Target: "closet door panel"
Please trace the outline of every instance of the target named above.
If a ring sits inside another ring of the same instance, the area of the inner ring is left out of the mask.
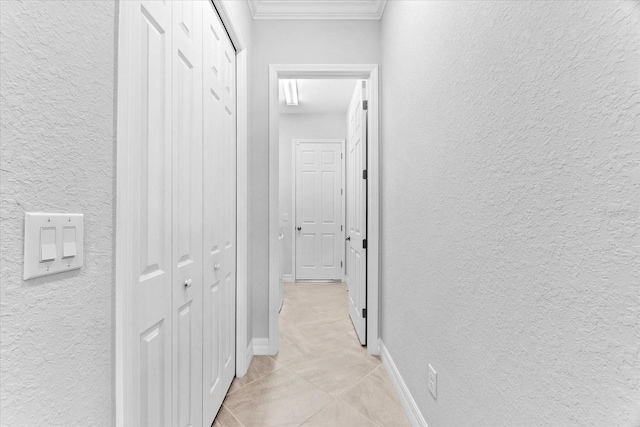
[[[236,115],[235,52],[230,40],[226,36],[223,40],[221,65],[223,72],[222,80],[224,89],[223,100],[224,104],[223,119],[223,155],[221,169],[224,176],[224,191],[221,208],[223,212],[224,249],[222,269],[225,278],[224,285],[225,307],[223,314],[224,335],[223,356],[223,382],[227,390],[235,375],[235,328],[236,314],[235,310],[236,294],[236,140]]]
[[[125,163],[128,184],[125,193],[119,192],[128,208],[125,227],[130,233],[126,242],[121,242],[120,250],[125,250],[129,256],[129,276],[126,290],[128,297],[125,310],[127,323],[124,336],[126,385],[130,401],[124,411],[124,417],[131,425],[148,426],[162,426],[171,424],[171,353],[172,337],[171,294],[171,149],[172,131],[171,108],[172,103],[171,58],[172,40],[171,5],[153,1],[131,1],[122,5],[122,13],[127,13],[129,26],[121,31],[128,42],[126,80],[127,90],[125,103],[128,114],[124,123],[118,125],[125,127],[127,159]]]
[[[173,78],[173,199],[172,217],[173,221],[173,282],[173,419],[172,426],[202,426],[202,300],[203,296],[202,261],[202,193],[203,189],[202,158],[202,41],[201,13],[203,1],[199,0],[172,1],[173,8],[173,48],[172,52]]]
[[[203,331],[203,400],[203,418],[205,423],[212,422],[221,405],[228,388],[224,383],[223,370],[225,363],[225,332],[228,325],[224,313],[235,310],[235,299],[232,307],[228,306],[227,277],[224,270],[226,246],[228,246],[229,234],[225,227],[225,198],[227,181],[225,175],[227,149],[225,145],[225,109],[226,89],[224,85],[224,42],[227,35],[212,5],[207,2],[204,4],[203,17],[203,160],[204,189],[203,194],[203,275],[205,291],[203,312],[204,316]]]

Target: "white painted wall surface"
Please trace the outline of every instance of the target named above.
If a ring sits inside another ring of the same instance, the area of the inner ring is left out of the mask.
[[[279,123],[280,127],[280,154],[279,159],[280,165],[279,188],[280,206],[280,225],[284,233],[283,246],[283,275],[292,275],[292,254],[294,227],[293,221],[294,209],[292,192],[293,186],[292,181],[294,181],[292,160],[293,152],[292,139],[346,139],[347,126],[344,112],[339,114],[281,114]],[[283,214],[288,214],[289,222],[283,222]]]
[[[251,125],[249,146],[250,158],[250,209],[249,213],[250,267],[249,282],[253,287],[253,338],[268,338],[268,263],[269,259],[268,232],[269,180],[268,167],[268,64],[311,64],[334,63],[354,64],[363,63],[379,63],[380,54],[379,45],[379,21],[261,20],[255,20],[252,28],[251,61],[251,97],[250,101]]]
[[[112,327],[114,195],[114,123],[116,1],[2,2],[0,17],[1,37],[0,127],[1,141],[1,188],[0,349],[0,426],[51,425],[111,425],[113,409],[113,332]],[[27,281],[22,280],[24,211],[67,212],[84,213],[84,265],[83,269]]]
[[[382,320],[382,337],[429,426],[502,425],[605,426],[640,426],[640,244],[640,8],[638,2],[418,1],[388,1],[382,21]],[[428,363],[438,371],[436,402],[427,389]]]

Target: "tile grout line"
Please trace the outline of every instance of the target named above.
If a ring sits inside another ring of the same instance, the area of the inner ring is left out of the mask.
[[[362,378],[359,380],[346,390],[335,397],[337,398],[341,396],[351,390],[367,378],[377,369],[382,365],[379,365],[375,367],[368,373]]]
[[[324,394],[325,394],[331,398],[331,400],[326,404],[319,409],[310,416],[302,421],[299,425],[300,426],[305,422],[307,421],[329,405],[335,398],[325,391],[321,389],[316,385],[311,382],[305,378],[301,376],[291,369],[286,366],[283,365],[284,370],[285,369],[302,380],[306,382],[319,391]]]
[[[332,397],[331,401],[330,401],[325,405],[312,414],[301,422],[298,426],[301,426],[312,418],[326,408],[332,403],[335,401],[336,401],[336,399]]]
[[[356,382],[353,386],[336,396],[335,398],[337,401],[339,397],[345,394],[350,391],[367,378],[373,374],[376,370],[383,365],[378,365],[370,372],[366,375],[360,380]],[[361,412],[360,410],[347,402],[340,400],[343,403],[347,405],[361,415],[366,419],[372,422],[377,426],[383,427],[385,426],[380,426],[377,422]]]
[[[241,427],[245,427],[245,426],[231,410],[223,404],[223,406],[233,417],[240,425]],[[214,422],[215,424],[215,420],[214,418]],[[213,424],[212,425],[213,427]]]
[[[263,378],[269,375],[282,368],[284,365],[276,361],[272,357],[272,360],[280,366],[272,371],[271,371],[248,383],[233,391],[229,392],[225,395],[225,397],[234,394],[239,391],[250,385]],[[269,357],[271,356],[266,356]]]

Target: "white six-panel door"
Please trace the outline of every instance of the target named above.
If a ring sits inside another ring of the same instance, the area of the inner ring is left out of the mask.
[[[122,324],[118,352],[123,356],[120,372],[123,397],[118,418],[127,426],[210,426],[235,375],[235,233],[236,227],[235,146],[235,52],[215,10],[209,0],[132,0],[120,2],[118,166],[124,170],[118,174],[118,224],[127,236],[118,239],[118,250],[129,255],[125,266],[116,266],[125,278]]]
[[[211,422],[215,416],[233,379],[235,371],[235,275],[236,188],[235,175],[236,156],[235,103],[235,53],[219,18],[212,5],[208,1],[203,10],[203,37],[204,81],[203,95],[204,127],[204,238],[203,242],[204,264],[204,302],[203,347],[204,373],[203,390],[204,400],[209,403],[203,407],[205,422]]]
[[[295,173],[295,192],[296,196],[295,219],[296,280],[343,280],[343,207],[341,190],[342,186],[342,144],[338,142],[296,142]]]
[[[367,298],[366,269],[367,261],[365,245],[366,238],[367,196],[367,183],[363,173],[367,167],[366,159],[367,153],[367,112],[363,108],[363,102],[366,98],[366,81],[362,80],[356,85],[348,111],[347,187],[347,237],[346,278],[349,294],[349,313],[360,341],[363,345],[366,344],[366,317],[364,313]]]

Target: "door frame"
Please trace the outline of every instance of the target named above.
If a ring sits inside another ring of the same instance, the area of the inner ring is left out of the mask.
[[[296,147],[297,143],[339,143],[341,148],[341,187],[343,191],[341,195],[341,207],[343,227],[341,234],[344,243],[346,229],[345,218],[346,213],[345,210],[346,205],[345,202],[346,191],[344,191],[345,187],[345,172],[346,168],[345,161],[345,139],[292,139],[292,143],[291,147],[292,153],[292,194],[291,225],[292,247],[292,278],[293,282],[297,281],[296,268],[296,211],[297,207],[296,188],[296,165]],[[342,270],[342,281],[344,281],[344,264]],[[343,259],[345,256],[343,243]]]
[[[279,228],[279,90],[278,79],[363,79],[368,81],[368,150],[367,154],[368,172],[368,184],[367,264],[367,349],[370,354],[376,355],[380,354],[380,288],[379,284],[380,226],[379,137],[379,73],[377,64],[270,64],[269,69],[269,354],[276,355],[279,347],[279,314],[280,250],[278,242]]]
[[[115,268],[113,317],[114,331],[114,373],[115,425],[124,426],[131,415],[126,412],[132,385],[129,380],[130,367],[127,362],[130,358],[130,346],[126,341],[128,337],[127,333],[132,320],[130,290],[127,285],[133,266],[130,261],[128,245],[134,230],[129,227],[127,220],[130,211],[137,201],[127,197],[129,185],[129,152],[131,148],[128,135],[127,119],[129,112],[127,98],[131,81],[135,77],[128,74],[128,54],[130,41],[121,39],[120,28],[128,28],[130,24],[130,15],[120,13],[117,19],[118,37],[118,51],[116,69],[118,82],[115,96],[117,109],[116,136],[115,229]],[[223,0],[204,0],[213,3],[236,51],[236,164],[236,203],[237,207],[236,216],[236,345],[236,376],[241,377],[246,374],[253,355],[253,345],[251,341],[247,346],[248,306],[247,292],[248,268],[248,160],[247,127],[248,99],[247,86],[248,76],[247,59],[248,55],[246,43],[228,5]]]

